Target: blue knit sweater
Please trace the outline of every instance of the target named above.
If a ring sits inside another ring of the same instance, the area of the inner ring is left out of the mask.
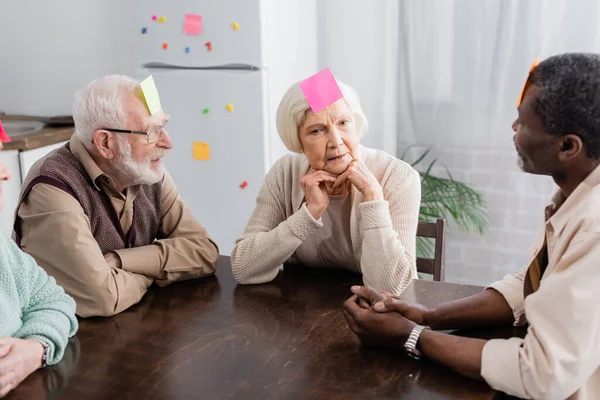
[[[47,361],[49,365],[56,364],[62,359],[68,339],[75,334],[78,324],[75,315],[75,303],[53,279],[47,275],[43,269],[37,265],[33,258],[20,250],[14,242],[0,233],[0,337],[31,338],[40,339],[49,345]]]

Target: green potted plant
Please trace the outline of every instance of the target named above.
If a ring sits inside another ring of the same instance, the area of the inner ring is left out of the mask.
[[[421,196],[421,204],[419,216],[420,221],[433,222],[438,218],[444,218],[450,223],[454,222],[461,231],[484,235],[489,223],[485,201],[482,194],[472,188],[465,183],[454,180],[450,172],[446,169],[447,177],[432,176],[431,172],[437,160],[431,161],[425,170],[420,170],[417,166],[425,160],[431,149],[426,149],[411,165],[420,172],[422,185]],[[433,240],[418,237],[417,242],[417,257],[431,257],[433,253]],[[408,147],[400,158],[405,159],[407,154],[412,147]]]

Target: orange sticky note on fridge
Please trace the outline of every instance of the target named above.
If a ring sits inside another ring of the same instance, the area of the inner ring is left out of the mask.
[[[185,14],[184,23],[184,33],[190,35],[197,35],[201,34],[202,22],[202,16],[195,14]]]
[[[193,142],[193,159],[196,160],[210,160],[210,147],[207,143],[201,142]]]
[[[538,56],[531,66],[525,82],[522,89],[516,104],[517,108],[519,107],[522,101],[524,94],[527,82],[531,73],[539,63],[540,57]]]
[[[158,112],[162,110],[159,95],[152,76],[150,76],[140,83],[140,84],[146,103],[148,109],[151,115],[153,115]]]

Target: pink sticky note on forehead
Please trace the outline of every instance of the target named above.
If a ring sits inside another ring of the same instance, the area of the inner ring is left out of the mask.
[[[186,14],[184,21],[184,33],[191,35],[197,35],[201,34],[202,22],[202,16],[194,14]]]
[[[11,140],[7,133],[5,131],[2,124],[1,119],[0,122],[0,141],[3,142],[10,142]]]
[[[343,95],[338,85],[329,68],[327,68],[303,81],[299,85],[309,105],[314,113],[316,113],[343,97]]]

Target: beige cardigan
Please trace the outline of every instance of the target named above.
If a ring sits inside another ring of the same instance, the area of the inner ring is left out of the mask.
[[[361,147],[359,156],[381,184],[385,200],[364,202],[362,194],[353,186],[351,191],[352,205],[350,226],[351,238],[355,259],[363,275],[364,284],[379,290],[399,294],[416,276],[416,234],[421,192],[420,176],[410,165],[382,151]],[[280,265],[290,259],[300,245],[314,232],[323,226],[321,219],[315,220],[307,209],[300,183],[301,177],[309,171],[309,163],[303,154],[289,154],[278,160],[268,173],[257,198],[257,203],[244,233],[236,242],[231,259],[233,274],[240,284],[255,284],[271,281],[277,276]]]

